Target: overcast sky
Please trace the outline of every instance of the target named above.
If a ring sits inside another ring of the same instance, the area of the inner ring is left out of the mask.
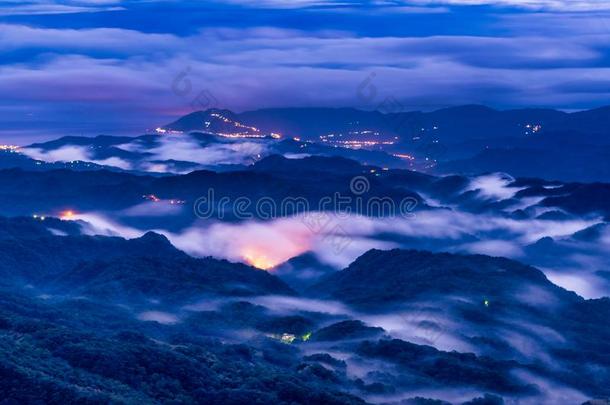
[[[417,110],[471,103],[485,104],[498,108],[533,106],[573,109],[593,108],[610,103],[610,0],[385,0],[357,1],[293,0],[151,1],[85,0],[77,1],[0,1],[0,136],[3,141],[21,143],[63,135],[139,134],[191,111],[212,106],[240,111],[268,107],[313,106],[350,106],[372,110],[386,97],[396,97],[406,109]],[[363,83],[374,85],[375,94],[361,92]]]

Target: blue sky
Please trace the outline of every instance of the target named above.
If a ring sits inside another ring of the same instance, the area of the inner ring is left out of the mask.
[[[376,101],[359,96],[358,87],[371,76],[379,98],[396,97],[407,110],[429,109],[476,102],[499,108],[534,107],[581,109],[610,104],[610,2],[603,0],[403,0],[337,1],[311,0],[141,1],[94,0],[68,1],[0,1],[0,138],[19,143],[61,135],[138,134],[193,110],[213,106],[239,111],[267,107],[313,106],[349,106],[374,110]]]

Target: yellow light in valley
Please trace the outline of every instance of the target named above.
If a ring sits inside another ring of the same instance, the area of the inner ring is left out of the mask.
[[[278,264],[268,258],[263,254],[255,252],[249,252],[243,255],[245,261],[252,266],[263,270],[267,270],[272,268]]]

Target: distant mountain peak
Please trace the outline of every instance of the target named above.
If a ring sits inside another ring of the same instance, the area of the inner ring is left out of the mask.
[[[214,108],[203,111],[198,111],[190,113],[167,125],[156,129],[156,132],[160,134],[175,133],[188,133],[198,131],[210,133],[221,136],[231,138],[263,138],[267,137],[280,138],[279,134],[271,133],[265,133],[258,128],[250,124],[244,122],[231,110]]]
[[[552,284],[539,269],[508,259],[479,255],[469,255],[446,253],[437,253],[419,250],[394,249],[386,251],[372,249],[362,255],[346,269],[329,275],[310,288],[310,292],[320,297],[336,299],[360,308],[379,308],[412,302],[420,299],[440,296],[447,297],[456,294],[473,300],[488,299],[505,301],[512,298],[512,294],[525,286],[534,286],[569,301],[577,300],[576,296]]]
[[[436,112],[446,111],[457,112],[471,112],[480,113],[499,112],[495,109],[481,104],[467,104],[463,105],[448,107],[435,111]]]
[[[300,171],[305,170],[310,171],[329,170],[350,172],[362,172],[362,166],[355,160],[337,156],[309,156],[302,159],[289,159],[281,155],[274,154],[264,158],[254,164],[253,169],[261,171],[293,171],[295,170]]]
[[[135,239],[143,242],[169,244],[171,244],[169,240],[164,235],[157,233],[153,231],[148,231],[140,237]]]

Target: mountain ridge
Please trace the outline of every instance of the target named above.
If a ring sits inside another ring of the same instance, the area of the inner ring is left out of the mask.
[[[319,107],[267,108],[246,111],[239,113],[230,112],[232,117],[269,133],[278,132],[288,137],[297,136],[310,140],[314,140],[321,135],[338,130],[347,131],[368,126],[375,126],[382,131],[387,131],[400,136],[417,135],[421,129],[429,130],[437,126],[434,136],[453,143],[481,137],[487,126],[496,124],[496,127],[488,127],[486,132],[489,138],[505,136],[518,136],[536,133],[541,130],[578,130],[608,134],[606,123],[610,123],[610,105],[587,110],[568,112],[547,108],[518,108],[501,110],[483,105],[472,104],[449,107],[427,112],[419,111],[407,111],[385,112],[347,107],[343,108],[329,108]],[[199,123],[205,118],[218,112],[217,108],[192,112],[160,128],[187,131],[201,130],[203,127],[176,125],[181,119],[188,118]],[[459,131],[460,138],[451,139],[444,131],[450,124],[454,125],[453,131]],[[463,134],[469,127],[472,134]],[[529,132],[527,125],[532,128],[541,127]]]

